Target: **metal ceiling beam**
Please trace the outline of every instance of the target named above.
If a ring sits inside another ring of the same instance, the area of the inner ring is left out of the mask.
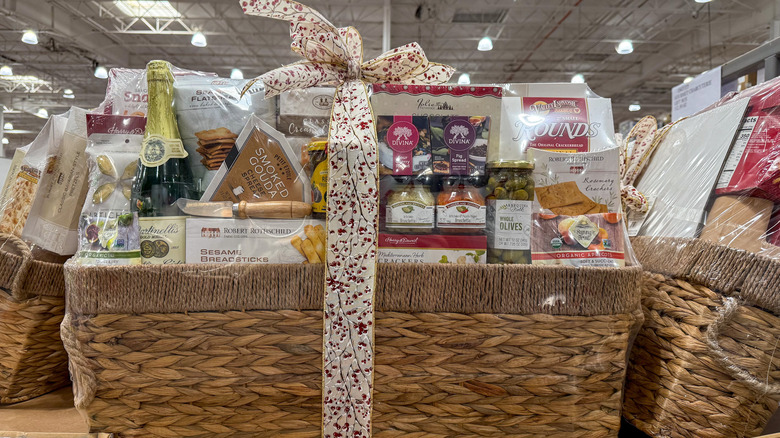
[[[121,47],[116,47],[105,53],[103,41],[91,31],[92,24],[87,21],[84,16],[66,2],[38,0],[25,0],[8,3],[16,9],[0,9],[0,12],[14,15],[32,27],[40,29],[51,29],[54,33],[56,39],[63,38],[68,42],[99,55],[103,59],[119,65],[126,63],[129,53]]]

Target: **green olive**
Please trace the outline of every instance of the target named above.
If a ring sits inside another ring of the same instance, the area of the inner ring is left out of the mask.
[[[502,262],[511,263],[513,262],[515,257],[514,252],[516,251],[514,251],[506,250],[501,257]]]
[[[522,189],[520,189],[512,192],[512,196],[511,196],[513,200],[527,200],[529,199],[529,195],[527,191]]]
[[[509,195],[506,189],[502,187],[497,187],[494,191],[493,193],[497,199],[508,199]]]
[[[517,177],[519,178],[515,179],[515,187],[516,189],[520,189],[525,188],[528,182],[527,178],[523,177]]]
[[[496,178],[492,176],[488,179],[487,186],[492,186],[494,187],[498,185],[498,182]]]

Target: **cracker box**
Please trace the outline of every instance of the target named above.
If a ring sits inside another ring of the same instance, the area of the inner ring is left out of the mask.
[[[264,264],[284,264],[319,263],[323,260],[311,260],[308,256],[320,258],[324,253],[324,247],[317,249],[324,235],[324,221],[312,219],[242,219],[189,217],[186,224],[186,263],[199,264],[215,263],[220,264],[241,263]],[[312,254],[299,248],[308,247],[307,240],[317,254]],[[311,233],[311,227],[322,231],[317,237]]]
[[[379,240],[378,263],[433,263],[456,264],[485,264],[487,240],[485,235],[464,236],[456,235],[424,235],[379,233]]]

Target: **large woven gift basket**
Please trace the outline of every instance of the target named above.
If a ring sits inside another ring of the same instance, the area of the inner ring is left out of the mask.
[[[633,240],[635,251],[645,270],[642,291],[642,306],[646,320],[632,350],[625,396],[624,415],[634,425],[649,435],[661,437],[739,437],[760,435],[780,400],[780,356],[777,351],[780,339],[780,263],[749,252],[694,239],[640,237]]]
[[[4,404],[20,402],[46,393],[69,384],[66,355],[59,333],[59,327],[64,315],[65,305],[64,300],[65,284],[62,264],[51,263],[33,260],[29,247],[18,238],[8,235],[0,235],[0,403]]]
[[[603,269],[542,266],[452,265],[380,265],[376,301],[375,378],[373,420],[375,437],[549,436],[584,437],[616,436],[620,421],[622,393],[632,332],[642,322],[638,296],[640,268]],[[196,265],[87,268],[66,265],[68,307],[62,329],[74,385],[76,407],[85,412],[92,431],[116,432],[121,436],[275,436],[320,437],[321,429],[323,266],[311,265]]]

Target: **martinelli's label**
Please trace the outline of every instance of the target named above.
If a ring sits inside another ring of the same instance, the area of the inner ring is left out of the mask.
[[[530,245],[532,201],[502,200],[490,199],[487,206],[487,221],[488,247],[493,249],[510,250],[530,250]]]
[[[140,234],[140,250],[143,264],[184,264],[186,260],[186,249],[185,245],[186,235],[185,231],[186,217],[182,216],[178,217],[149,217],[139,218]]]
[[[387,205],[386,210],[386,226],[388,229],[397,228],[409,228],[432,229],[434,224],[434,218],[435,212],[434,207],[420,202],[410,201],[403,201]]]
[[[449,228],[470,228],[481,229],[485,227],[486,217],[486,207],[471,201],[455,201],[447,204],[437,206],[437,226]]]
[[[186,158],[188,155],[182,143],[181,139],[169,139],[155,134],[146,136],[143,140],[140,155],[141,163],[147,167],[158,167],[172,158]]]

